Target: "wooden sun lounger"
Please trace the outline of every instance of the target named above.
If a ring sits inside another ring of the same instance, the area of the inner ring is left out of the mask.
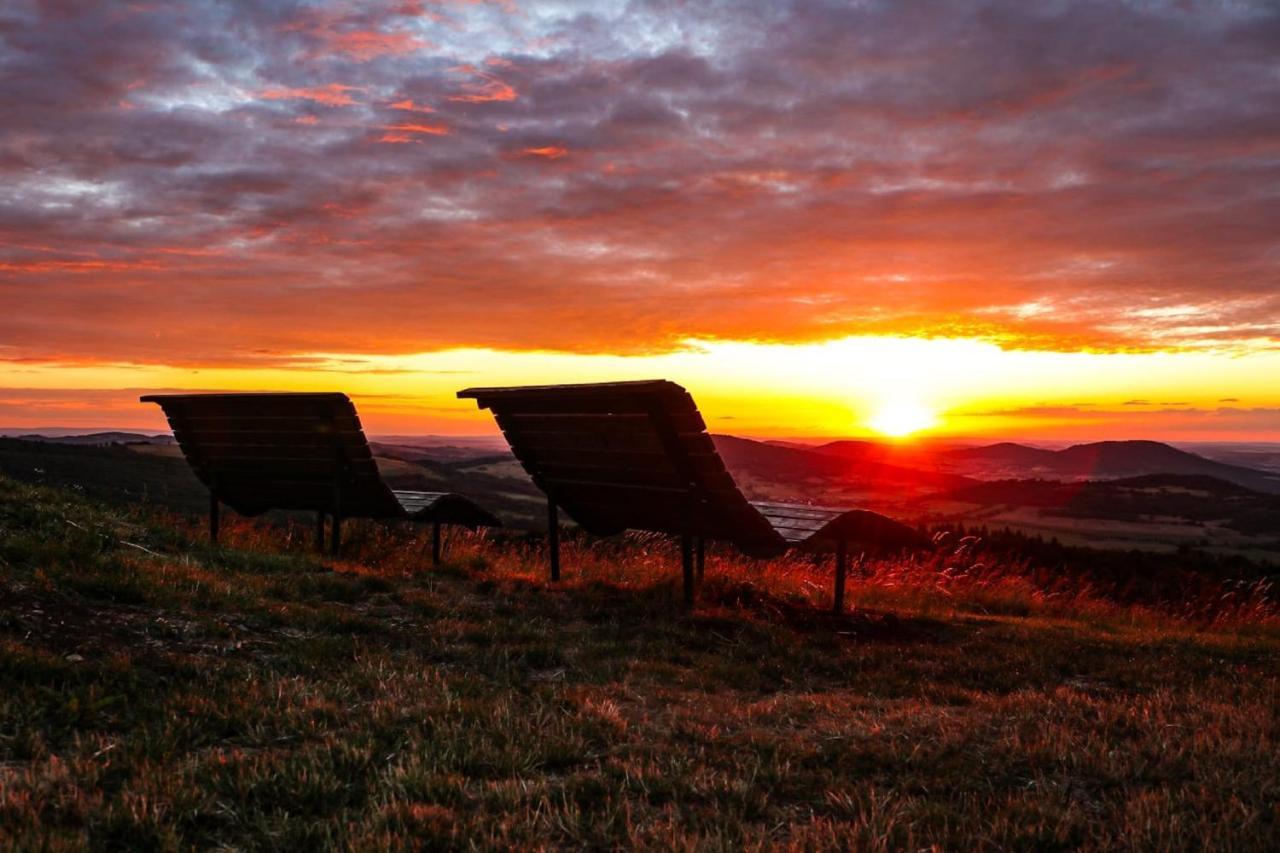
[[[317,512],[316,546],[323,549],[326,515],[331,518],[331,552],[338,554],[343,518],[407,519],[432,523],[432,562],[440,561],[440,525],[499,526],[501,521],[466,497],[452,493],[391,490],[381,477],[352,402],[343,393],[240,393],[218,394],[146,395],[140,401],[159,403],[188,462],[210,492],[210,538],[217,542],[220,503],[250,517],[274,509]]]
[[[870,511],[783,503],[751,502],[744,496],[725,467],[690,394],[680,385],[664,380],[596,384],[465,389],[457,394],[491,411],[517,457],[536,484],[547,494],[551,578],[559,579],[557,508],[563,508],[582,528],[596,535],[612,535],[631,528],[680,536],[686,604],[693,602],[695,575],[701,577],[705,539],[728,541],[750,556],[772,556],[792,547],[836,550],[834,609],[842,612],[849,543],[861,542],[890,548],[922,545],[922,537],[908,526]]]

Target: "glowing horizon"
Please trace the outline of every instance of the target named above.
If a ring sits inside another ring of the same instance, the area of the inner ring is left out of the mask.
[[[493,434],[489,416],[453,396],[461,387],[660,378],[681,382],[695,395],[712,431],[766,437],[828,436],[1017,437],[1048,439],[1155,438],[1190,440],[1266,440],[1274,437],[1280,392],[1267,377],[1280,375],[1280,351],[1243,358],[1205,352],[1116,354],[1010,351],[980,340],[854,337],[816,344],[795,345],[689,340],[683,350],[643,357],[461,349],[402,356],[316,353],[297,356],[302,369],[275,366],[190,368],[155,365],[26,365],[24,387],[7,389],[0,401],[0,427],[125,426],[164,429],[159,413],[136,403],[138,393],[161,390],[340,390],[353,396],[370,433]]]

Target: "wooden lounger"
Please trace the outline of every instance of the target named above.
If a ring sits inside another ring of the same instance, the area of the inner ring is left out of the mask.
[[[317,512],[316,543],[322,549],[326,514],[332,519],[331,552],[338,554],[342,518],[408,519],[433,523],[432,562],[440,562],[440,525],[501,526],[497,518],[467,498],[453,493],[391,490],[381,477],[352,402],[343,393],[241,393],[227,394],[145,395],[140,401],[159,403],[188,462],[210,491],[210,538],[217,542],[220,502],[247,517],[275,509]]]
[[[726,469],[690,394],[680,385],[664,380],[596,384],[465,389],[457,394],[492,412],[516,456],[537,485],[547,494],[552,580],[559,577],[557,508],[563,508],[585,531],[607,536],[632,528],[680,536],[686,603],[693,602],[695,569],[700,577],[705,539],[729,541],[749,555],[770,557],[791,547],[832,548],[836,551],[834,610],[842,611],[848,542],[862,542],[888,547],[910,547],[922,544],[922,537],[908,526],[870,511],[796,504],[749,502]]]

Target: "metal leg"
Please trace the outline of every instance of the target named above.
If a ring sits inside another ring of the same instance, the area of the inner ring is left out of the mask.
[[[560,577],[560,557],[559,538],[558,509],[554,501],[548,499],[548,542],[550,562],[550,581],[558,581]]]
[[[315,542],[315,547],[318,552],[323,553],[324,549],[325,535],[325,514],[322,510],[316,513]]]
[[[691,608],[694,603],[695,587],[694,572],[694,556],[693,537],[685,533],[681,538],[681,550],[684,602],[685,606]]]
[[[220,518],[220,504],[215,494],[211,490],[210,494],[209,517],[209,525],[210,539],[211,543],[216,545],[218,541]]]
[[[441,525],[439,521],[434,521],[432,527],[432,565],[439,565],[441,561]]]
[[[837,615],[843,614],[846,576],[847,568],[847,544],[843,539],[837,542],[836,555],[836,568],[834,590],[833,612]]]
[[[343,507],[343,490],[344,464],[340,453],[335,460],[331,502],[331,517],[332,521],[331,536],[331,554],[336,557],[339,553],[341,541],[341,511]]]
[[[696,575],[699,585],[703,581],[705,570],[705,539],[699,536],[696,541]]]

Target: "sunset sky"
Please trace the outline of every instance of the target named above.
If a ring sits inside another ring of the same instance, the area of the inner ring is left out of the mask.
[[[492,433],[491,419],[453,392],[469,385],[669,378],[693,390],[713,431],[782,436],[870,435],[897,421],[940,436],[1280,440],[1280,6],[1274,2],[793,2],[98,3],[5,1],[0,22],[0,427],[164,427],[158,409],[137,403],[139,393],[162,390],[346,390],[374,433]]]

